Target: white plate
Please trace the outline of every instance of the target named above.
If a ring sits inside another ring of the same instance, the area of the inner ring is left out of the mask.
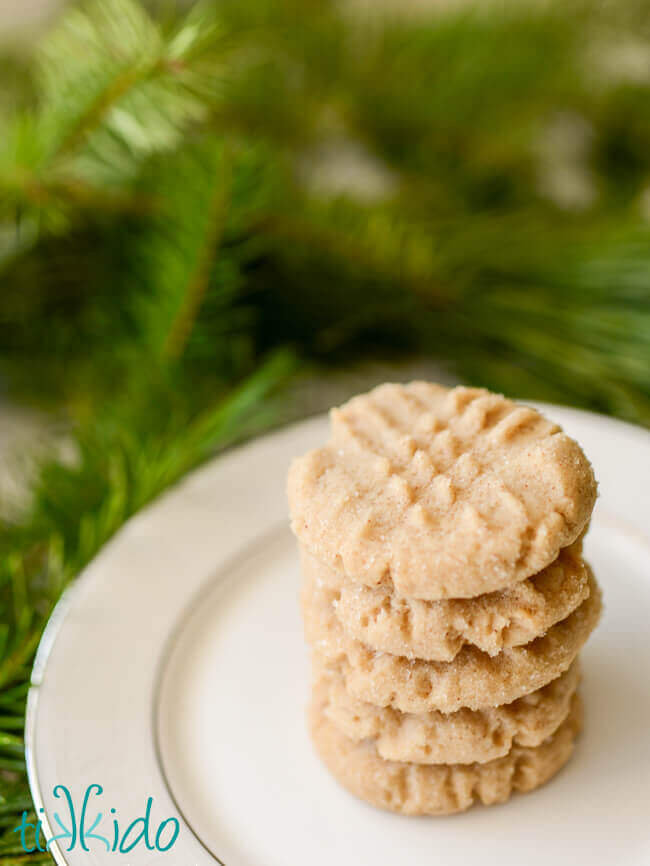
[[[56,785],[66,785],[78,810],[88,784],[101,784],[103,795],[91,799],[91,818],[100,807],[104,816],[97,831],[109,836],[115,816],[122,833],[152,797],[151,826],[173,816],[179,821],[179,836],[167,854],[138,845],[122,857],[92,839],[88,852],[66,840],[52,847],[58,863],[76,866],[122,862],[137,866],[165,861],[182,866],[202,866],[222,862],[230,866],[384,866],[524,864],[650,864],[650,686],[650,437],[645,431],[602,417],[557,407],[542,407],[581,442],[596,469],[601,491],[586,549],[604,589],[605,617],[584,652],[586,727],[571,764],[544,788],[500,806],[439,819],[406,818],[373,810],[341,789],[312,754],[303,721],[307,692],[307,659],[297,607],[298,568],[295,547],[286,527],[285,478],[290,458],[325,440],[327,421],[322,416],[256,441],[207,465],[130,521],[104,549],[62,600],[43,638],[34,670],[27,717],[28,762],[32,791],[49,837],[63,802],[52,795]]]

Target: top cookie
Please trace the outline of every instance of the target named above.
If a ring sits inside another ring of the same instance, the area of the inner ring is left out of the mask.
[[[574,542],[588,523],[596,497],[596,484],[590,464],[578,444],[537,411],[482,389],[459,387],[450,389],[420,381],[406,385],[384,384],[332,411],[330,442],[294,461],[289,472],[288,489],[293,531],[315,557],[353,580],[371,586],[392,585],[400,595],[430,600],[451,597],[471,597],[505,588],[542,570],[556,558],[560,549]]]

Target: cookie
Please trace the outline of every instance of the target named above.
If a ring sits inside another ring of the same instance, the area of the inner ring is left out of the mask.
[[[427,764],[483,763],[506,755],[514,745],[534,747],[539,745],[556,731],[569,713],[571,699],[577,687],[580,675],[579,664],[577,658],[566,672],[541,689],[502,706],[475,711],[464,708],[448,714],[435,711],[428,713],[402,713],[391,708],[380,708],[352,697],[347,692],[338,666],[325,664],[316,656],[314,660],[314,684],[326,700],[325,714],[338,730],[354,741],[372,740],[380,757],[386,760]]]
[[[506,649],[492,657],[472,646],[465,646],[451,662],[435,662],[376,652],[345,633],[334,613],[330,595],[333,590],[306,582],[303,591],[303,614],[307,640],[326,658],[340,662],[347,691],[356,698],[381,706],[391,706],[404,712],[455,711],[461,708],[480,709],[512,702],[523,695],[541,688],[567,670],[598,621],[601,609],[600,591],[590,571],[589,575],[590,595],[570,616],[555,625],[544,635],[525,645]]]
[[[574,542],[586,526],[596,498],[596,485],[591,466],[578,444],[538,412],[481,389],[459,387],[453,389],[422,382],[405,385],[386,384],[331,411],[331,437],[327,444],[294,461],[289,472],[288,489],[293,531],[313,556],[351,579],[369,586],[387,585],[399,595],[431,600],[475,596],[505,588],[540,571],[556,559],[560,550]]]
[[[387,587],[374,588],[342,579],[339,573],[316,560],[303,548],[300,553],[304,578],[332,587],[335,613],[345,632],[375,650],[413,658],[437,661],[452,661],[464,645],[471,644],[492,656],[504,649],[529,643],[574,611],[589,595],[588,570],[580,555],[581,543],[563,549],[555,561],[540,573],[508,588],[471,599],[447,599],[428,601],[399,597]]]
[[[345,736],[326,714],[327,700],[320,692],[315,692],[310,714],[312,738],[320,757],[338,781],[352,793],[375,806],[408,815],[443,815],[465,810],[477,801],[487,805],[505,802],[516,791],[523,792],[532,790],[550,779],[570,758],[582,721],[582,706],[577,693],[573,698],[569,715],[552,736],[537,747],[514,746],[506,756],[481,764],[422,764],[383,760],[371,741],[357,742]]]

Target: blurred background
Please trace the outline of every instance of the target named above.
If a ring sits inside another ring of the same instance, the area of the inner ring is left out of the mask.
[[[486,386],[511,396],[572,404],[650,426],[650,1],[531,2],[246,0],[188,3],[97,0],[73,5],[54,0],[0,0],[0,602],[0,789],[5,827],[27,802],[20,732],[28,672],[41,629],[63,587],[133,512],[214,452],[252,434],[326,406],[377,381],[421,376]],[[0,864],[21,853],[8,832],[0,847]]]

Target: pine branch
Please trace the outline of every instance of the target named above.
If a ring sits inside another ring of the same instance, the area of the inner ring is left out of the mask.
[[[84,208],[140,210],[150,205],[134,197],[129,185],[147,157],[175,148],[189,127],[203,121],[219,92],[218,81],[224,70],[220,55],[223,34],[209,8],[195,9],[169,33],[165,33],[133,0],[94,0],[82,8],[71,10],[41,48],[36,107],[15,117],[0,149],[0,186],[6,218],[21,214],[13,234],[13,246],[6,245],[6,257],[19,250],[19,229],[24,237],[29,225],[35,238],[41,230],[60,231]]]
[[[213,282],[215,265],[229,213],[231,174],[234,168],[226,147],[210,142],[200,144],[177,159],[161,163],[153,181],[156,190],[164,189],[164,205],[145,229],[139,241],[134,278],[157,289],[140,297],[136,312],[141,332],[155,341],[149,345],[154,355],[171,360],[179,359],[189,339],[202,303]],[[233,292],[225,292],[223,311],[226,316]]]
[[[196,320],[201,303],[207,292],[213,269],[213,264],[224,229],[230,194],[230,158],[225,152],[221,158],[215,185],[207,211],[207,224],[203,242],[203,249],[199,254],[194,273],[190,277],[185,295],[168,333],[162,353],[169,358],[176,359],[181,355],[188,341],[193,325]]]

